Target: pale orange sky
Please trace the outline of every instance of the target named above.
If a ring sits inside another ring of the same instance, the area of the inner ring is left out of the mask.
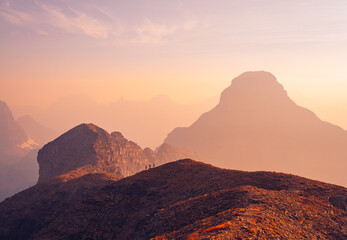
[[[347,46],[347,2],[343,0],[300,0],[289,1],[265,0],[220,0],[156,1],[152,0],[116,1],[77,0],[67,1],[45,0],[0,0],[0,99],[12,105],[36,105],[45,106],[66,95],[85,93],[101,102],[115,101],[121,97],[134,100],[147,99],[159,94],[165,94],[177,102],[186,103],[199,102],[212,96],[219,95],[222,90],[230,85],[230,81],[244,71],[257,70],[264,70],[272,72],[296,102],[312,110],[323,119],[347,128],[347,70],[346,66]]]

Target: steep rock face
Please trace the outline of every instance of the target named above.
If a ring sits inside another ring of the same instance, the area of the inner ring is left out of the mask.
[[[347,235],[346,223],[347,189],[342,187],[311,180],[291,175],[271,172],[247,172],[221,169],[205,164],[186,159],[170,163],[142,172],[130,177],[108,184],[71,204],[68,199],[62,202],[68,208],[61,213],[55,211],[55,203],[57,195],[45,194],[55,190],[51,188],[43,190],[50,180],[20,193],[0,204],[0,238],[15,239],[22,229],[30,231],[30,239],[199,239],[346,239]],[[39,223],[37,218],[50,220],[39,228],[31,227],[30,223]],[[72,192],[78,192],[79,187],[85,187],[89,184],[81,184]],[[66,196],[60,192],[59,197]],[[65,194],[70,190],[64,190]]]
[[[272,74],[267,72],[246,72],[233,80],[231,86],[224,90],[221,96],[219,104],[209,112],[205,113],[189,127],[183,128],[177,128],[169,134],[165,141],[175,147],[192,149],[199,154],[201,160],[223,167],[246,170],[265,170],[278,171],[296,174],[337,184],[347,185],[347,180],[345,172],[347,168],[347,132],[340,128],[329,123],[322,121],[312,112],[295,104],[288,96],[282,85],[280,85]]]
[[[115,173],[120,178],[131,175],[143,169],[153,163],[160,164],[179,159],[180,156],[190,157],[189,153],[184,155],[182,151],[178,152],[168,151],[159,155],[148,149],[144,151],[135,143],[124,138],[122,134],[118,132],[108,133],[104,130],[92,124],[82,124],[67,132],[58,138],[44,146],[38,153],[38,162],[40,167],[39,174],[39,183],[52,177],[60,175],[76,169],[84,173],[97,172]]]

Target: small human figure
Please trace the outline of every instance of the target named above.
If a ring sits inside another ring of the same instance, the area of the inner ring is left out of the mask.
[[[147,164],[145,167],[145,170],[147,170]]]
[[[151,164],[149,164],[149,168],[151,168]]]
[[[155,163],[153,163],[153,167],[155,167]]]

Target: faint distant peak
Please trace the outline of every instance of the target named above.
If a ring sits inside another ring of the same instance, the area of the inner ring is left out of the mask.
[[[158,95],[157,95],[151,98],[150,101],[157,102],[173,102],[173,100],[167,96],[162,94]]]
[[[6,102],[4,102],[0,100],[0,128],[5,128],[9,126],[7,125],[13,125],[13,124],[17,125],[17,124],[9,107]]]
[[[244,73],[233,79],[231,85],[222,92],[220,102],[228,102],[237,100],[258,101],[267,100],[272,99],[273,101],[285,98],[289,100],[287,93],[283,87],[272,73],[264,71],[250,71]]]
[[[25,123],[34,124],[38,125],[36,124],[41,124],[37,122],[31,115],[27,114],[25,115],[24,115],[18,118],[17,121],[20,124]]]
[[[6,102],[0,100],[0,111],[2,112],[6,112],[6,113],[10,112],[10,110]]]
[[[234,78],[232,82],[236,82],[241,81],[245,82],[246,81],[266,81],[270,82],[270,81],[278,83],[276,78],[271,72],[263,71],[248,71],[239,75],[238,77]]]
[[[59,98],[50,106],[54,106],[54,107],[62,105],[62,106],[66,106],[67,104],[70,106],[85,106],[96,105],[99,103],[87,94],[74,94],[76,95],[71,95]]]
[[[21,148],[21,144],[27,141],[28,139],[27,135],[22,127],[16,122],[10,109],[6,103],[0,100],[0,156],[2,153],[10,155],[21,155],[23,152],[19,149],[26,149],[26,147]]]

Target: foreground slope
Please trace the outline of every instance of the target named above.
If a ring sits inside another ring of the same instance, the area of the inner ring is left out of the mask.
[[[245,72],[233,80],[231,86],[224,90],[221,95],[219,104],[210,111],[204,114],[188,128],[177,128],[169,134],[165,142],[180,148],[188,148],[197,152],[203,161],[222,167],[245,170],[255,170],[278,171],[291,173],[336,184],[347,186],[346,170],[347,166],[347,132],[339,127],[320,120],[313,112],[297,105],[288,97],[287,93],[270,72]]]
[[[76,171],[72,171],[68,173],[46,181],[21,192],[6,200],[0,204],[0,239],[29,239],[35,233],[48,226],[53,220],[62,215],[68,210],[77,202],[86,198],[96,191],[109,184],[119,180],[116,175],[105,173],[95,173],[82,176]]]
[[[343,239],[347,237],[346,220],[347,188],[315,181],[291,175],[271,172],[247,172],[221,169],[205,164],[186,159],[166,164],[108,184],[104,187],[71,204],[67,201],[63,203],[69,207],[62,213],[54,216],[40,229],[31,227],[29,219],[39,216],[42,211],[55,213],[54,206],[42,189],[41,184],[37,185],[35,192],[41,192],[42,196],[33,196],[29,194],[30,189],[20,193],[0,204],[0,236],[4,239],[14,238],[24,229],[31,229],[31,239],[196,239],[268,239],[272,238],[289,239]],[[32,206],[33,198],[37,204]],[[56,196],[50,195],[54,200]]]

